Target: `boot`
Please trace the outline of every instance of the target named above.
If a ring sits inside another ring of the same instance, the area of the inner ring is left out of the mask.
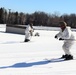
[[[65,58],[65,54],[64,56],[63,54],[61,58]]]
[[[24,43],[25,42],[31,41],[29,39],[25,39]]]
[[[66,56],[65,60],[72,60],[73,58],[73,56],[71,55],[67,55],[69,56]]]
[[[69,55],[65,54],[67,55],[62,55],[61,59],[62,58],[65,58]]]

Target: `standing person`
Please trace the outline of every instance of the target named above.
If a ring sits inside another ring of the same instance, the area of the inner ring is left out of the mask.
[[[55,38],[59,38],[59,40],[64,40],[64,43],[62,47],[64,51],[65,55],[61,55],[63,56],[60,58],[65,58],[65,60],[69,60],[73,59],[73,54],[72,56],[70,50],[72,46],[74,43],[75,38],[73,34],[72,35],[71,27],[67,26],[67,23],[63,21],[64,22],[59,22],[60,28],[61,29],[59,33],[55,35]]]
[[[33,23],[31,23],[26,27],[25,32],[25,38],[24,42],[26,42],[30,41],[30,39],[33,35],[33,30],[34,32],[33,27]]]

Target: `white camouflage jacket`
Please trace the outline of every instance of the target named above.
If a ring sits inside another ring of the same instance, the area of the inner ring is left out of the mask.
[[[63,33],[61,29],[60,31],[57,35],[56,33],[57,38],[61,38],[65,40],[67,39],[71,40],[75,40],[75,38],[72,32],[70,27],[67,26],[64,30]]]

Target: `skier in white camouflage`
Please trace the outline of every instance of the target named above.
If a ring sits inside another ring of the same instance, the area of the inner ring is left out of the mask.
[[[25,30],[25,38],[24,42],[26,42],[30,41],[30,40],[33,35],[33,30],[34,32],[33,27],[33,23],[29,23],[31,24],[28,24]]]
[[[74,43],[75,38],[73,34],[72,35],[71,27],[67,26],[67,23],[63,21],[61,22],[59,22],[60,28],[61,29],[59,33],[55,35],[55,39],[56,38],[60,40],[64,40],[64,43],[62,47],[64,51],[65,55],[62,55],[62,57],[60,57],[66,59],[64,60],[69,60],[73,59],[73,56],[70,51],[71,48]]]

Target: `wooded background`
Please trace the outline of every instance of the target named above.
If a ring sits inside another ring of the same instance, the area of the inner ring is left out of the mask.
[[[69,14],[65,14],[61,15],[57,12],[56,12],[53,14],[49,13],[51,14],[39,11],[37,11],[33,13],[30,14],[16,11],[17,12],[12,12],[11,9],[6,10],[6,9],[1,7],[0,10],[0,24],[11,24],[9,25],[13,24],[16,25],[14,24],[19,25],[21,25],[30,24],[28,23],[33,22],[34,26],[46,26],[53,27],[57,27],[60,25],[58,24],[60,21],[64,21],[68,23],[67,24],[73,28],[76,28],[76,14],[75,13]]]

